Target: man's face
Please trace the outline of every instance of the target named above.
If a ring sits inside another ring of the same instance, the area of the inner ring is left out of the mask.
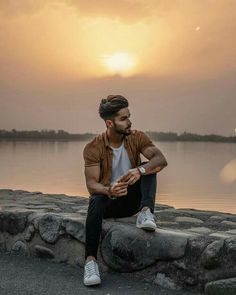
[[[130,120],[130,113],[128,108],[124,108],[119,111],[112,121],[113,121],[113,125],[114,131],[120,134],[128,135],[131,134],[131,126],[132,124]]]

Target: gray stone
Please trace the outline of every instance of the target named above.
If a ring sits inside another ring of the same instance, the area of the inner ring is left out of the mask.
[[[32,238],[35,232],[35,229],[33,225],[31,223],[26,230],[25,235],[24,237],[26,241],[30,241]]]
[[[157,225],[162,226],[168,227],[169,226],[176,226],[179,224],[177,222],[167,221],[159,221],[158,220]]]
[[[54,258],[54,254],[52,250],[46,247],[39,245],[35,245],[34,249],[35,251],[35,255],[38,257],[43,258],[47,258],[51,259]]]
[[[34,227],[37,231],[39,228],[39,223],[38,225],[40,218],[41,218],[47,213],[43,212],[38,212],[38,209],[37,212],[35,212],[29,215],[28,218],[28,223],[33,224]]]
[[[197,218],[189,217],[176,217],[175,220],[176,222],[185,223],[195,223],[193,224],[198,223],[203,223],[203,221]]]
[[[234,259],[236,260],[236,237],[231,237],[226,239],[225,240],[225,249],[228,254],[231,254],[235,255]]]
[[[235,295],[236,293],[236,278],[231,278],[227,279],[224,279],[210,282],[205,285],[205,295]]]
[[[50,214],[46,214],[41,218],[39,220],[39,232],[42,239],[46,242],[50,243],[54,243],[58,240],[59,236],[60,226],[61,226],[62,218],[59,216],[58,216],[51,213]]]
[[[226,234],[228,233],[221,231],[220,231],[213,233],[209,234],[209,236],[217,238],[224,239],[231,237],[231,234]]]
[[[29,256],[30,254],[28,247],[23,241],[17,240],[19,241],[16,241],[12,247],[11,252],[11,253],[18,254],[24,256]]]
[[[225,220],[220,223],[222,224],[232,227],[236,228],[236,222],[228,221],[229,220]]]
[[[214,215],[209,218],[209,219],[213,221],[221,221],[225,218],[219,215]]]
[[[231,234],[236,235],[236,229],[234,229],[226,231],[227,234]]]
[[[223,250],[224,241],[222,240],[216,240],[207,246],[205,250],[203,252],[201,258],[201,264],[207,269],[211,269],[216,267],[220,265],[220,257]]]
[[[116,225],[112,226],[103,239],[101,248],[104,261],[110,267],[120,272],[132,271],[145,268],[158,260],[163,260],[176,259],[181,257],[184,255],[188,239],[192,235],[181,232],[168,230],[158,229],[154,232],[147,232],[141,229],[137,229],[136,227],[127,224],[125,225]]]
[[[157,273],[155,279],[154,278],[154,283],[164,288],[170,289],[173,290],[179,290],[181,289],[172,279],[168,277],[163,273]]]
[[[0,252],[5,252],[6,250],[6,242],[4,237],[0,232]]]
[[[27,220],[27,216],[28,215],[17,212],[0,212],[0,232],[7,232],[13,235],[23,232],[25,228]]]
[[[63,218],[62,225],[65,229],[65,232],[69,234],[75,238],[76,239],[84,243],[85,243],[85,218],[84,218],[80,216],[78,217],[73,217]]]
[[[135,224],[136,222],[136,220],[137,216],[130,216],[132,217],[118,218],[114,218],[115,221],[124,223],[128,223]]]
[[[191,227],[193,228],[189,228],[188,231],[197,232],[195,233],[203,234],[207,234],[211,232],[212,230],[208,228],[204,227]]]

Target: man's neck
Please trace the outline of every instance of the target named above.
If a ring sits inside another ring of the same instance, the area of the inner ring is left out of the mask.
[[[109,143],[112,147],[116,147],[115,148],[120,146],[121,145],[123,141],[125,136],[123,134],[119,134],[114,132],[113,133],[111,129],[107,129],[107,131],[106,131]]]

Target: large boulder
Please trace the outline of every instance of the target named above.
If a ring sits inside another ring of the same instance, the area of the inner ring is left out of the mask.
[[[101,250],[103,258],[107,265],[116,271],[125,272],[129,272],[139,270],[151,265],[158,260],[178,259],[184,255],[188,239],[192,235],[182,232],[168,230],[158,229],[154,232],[148,232],[128,224],[124,225],[120,224],[111,226],[102,241]]]

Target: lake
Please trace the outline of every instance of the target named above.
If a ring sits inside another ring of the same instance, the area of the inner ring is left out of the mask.
[[[236,143],[191,142],[154,142],[163,153],[167,159],[168,163],[167,167],[157,174],[158,189],[155,202],[171,205],[177,208],[192,208],[236,213]],[[62,193],[75,196],[88,196],[85,183],[82,152],[86,142],[71,141],[0,141],[0,188],[19,189],[30,191],[39,191],[45,193]]]

